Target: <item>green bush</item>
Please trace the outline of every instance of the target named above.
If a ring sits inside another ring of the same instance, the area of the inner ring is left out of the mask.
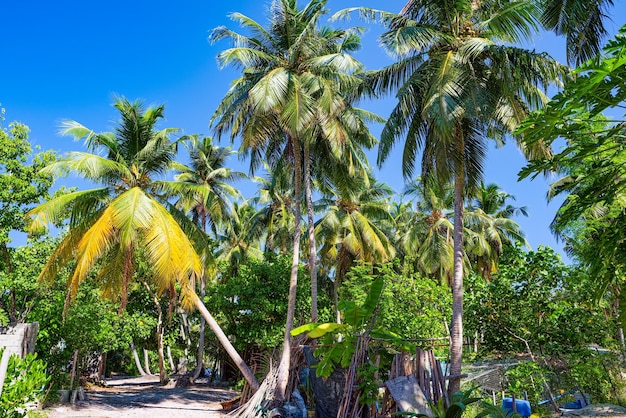
[[[46,364],[42,361],[38,359],[36,354],[28,354],[25,359],[21,359],[18,355],[11,355],[8,363],[7,374],[0,399],[0,411],[3,411],[3,417],[10,418],[27,416],[26,405],[32,402],[40,400],[43,395],[43,390],[49,381],[49,376],[45,373]]]
[[[569,388],[579,387],[580,389],[589,394],[593,403],[621,403],[620,394],[624,393],[625,383],[621,375],[620,352],[600,352],[588,349],[582,349],[568,354],[567,359],[568,369],[564,375],[564,383]]]
[[[511,393],[520,394],[527,392],[528,399],[532,404],[537,405],[543,398],[543,390],[544,392],[543,382],[548,381],[548,377],[551,373],[551,371],[539,365],[535,362],[529,361],[518,365],[507,370],[506,375],[508,383],[508,389]]]

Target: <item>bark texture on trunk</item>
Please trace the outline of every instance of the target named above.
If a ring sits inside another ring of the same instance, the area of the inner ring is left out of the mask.
[[[287,316],[286,321],[282,353],[277,373],[277,383],[274,395],[274,400],[280,402],[284,401],[289,378],[289,372],[291,357],[291,334],[295,313],[297,282],[298,277],[299,259],[301,233],[300,229],[301,221],[301,178],[302,174],[300,153],[298,141],[292,138],[294,153],[295,179],[294,183],[295,203],[294,211],[295,213],[295,220],[292,262],[290,278]]]
[[[243,360],[228,339],[217,322],[215,320],[209,312],[203,302],[197,297],[195,297],[195,305],[198,310],[216,336],[223,347],[231,359],[241,372],[253,391],[257,390],[259,386],[259,383],[251,370]]]
[[[171,355],[171,350],[170,346],[168,346],[166,352],[167,350],[167,355],[170,367],[174,374],[175,373],[177,372],[177,368],[173,360],[172,353]]]
[[[304,167],[304,176],[306,203],[308,222],[309,248],[309,267],[311,283],[311,322],[317,322],[318,318],[318,308],[317,304],[318,296],[317,273],[317,257],[314,220],[314,212],[312,196],[311,173],[310,151],[308,146],[305,146]]]
[[[106,352],[102,352],[100,356],[100,360],[98,366],[98,379],[103,380],[106,376],[106,370],[107,354]]]
[[[167,383],[168,379],[167,371],[165,365],[164,342],[164,333],[163,314],[160,302],[158,296],[152,290],[147,282],[143,282],[144,287],[146,288],[153,300],[158,315],[156,331],[159,373],[160,383],[163,384]]]
[[[133,354],[134,361],[139,373],[142,377],[146,375],[146,373],[143,368],[137,351],[133,341],[131,341],[130,344],[131,350]]]
[[[143,349],[144,355],[144,364],[145,370],[148,375],[152,375],[154,374],[150,371],[149,364],[149,354],[147,349],[145,348]]]
[[[204,342],[205,338],[205,321],[204,317],[201,317],[199,333],[198,350],[196,356],[196,368],[194,373],[193,380],[197,379],[200,375],[202,371],[203,367]],[[200,297],[203,302],[206,292],[206,279],[203,271],[201,278],[200,288]]]
[[[463,332],[463,246],[464,212],[464,196],[465,174],[464,168],[461,163],[461,167],[457,167],[457,172],[455,173],[454,186],[454,267],[452,287],[452,295],[453,299],[451,329],[450,352],[450,373],[451,377],[449,381],[448,394],[451,395],[460,390],[460,379],[462,364]]]

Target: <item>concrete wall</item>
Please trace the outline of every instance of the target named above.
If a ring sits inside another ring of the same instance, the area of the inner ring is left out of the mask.
[[[24,324],[18,324],[6,327],[0,327],[0,347],[6,347],[10,354],[16,354],[25,359],[26,354],[34,352],[35,348],[36,337],[38,332],[39,325],[36,323]]]

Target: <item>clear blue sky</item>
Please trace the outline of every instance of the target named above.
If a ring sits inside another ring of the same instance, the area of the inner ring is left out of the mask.
[[[183,128],[184,132],[211,135],[207,123],[236,73],[232,69],[219,70],[215,58],[218,52],[230,46],[225,42],[211,45],[206,41],[210,30],[220,24],[239,29],[226,15],[236,10],[265,24],[269,2],[261,0],[243,0],[227,2],[192,0],[174,2],[162,0],[113,0],[98,2],[80,0],[48,1],[19,0],[6,2],[2,7],[2,63],[0,67],[0,102],[6,110],[7,121],[18,120],[30,126],[32,143],[46,149],[54,149],[60,152],[83,149],[82,144],[57,135],[59,121],[66,119],[76,120],[97,131],[111,130],[117,115],[111,105],[113,94],[122,95],[132,100],[139,98],[150,104],[166,104],[166,126]],[[517,204],[529,207],[529,217],[518,219],[532,247],[548,245],[561,250],[547,228],[559,203],[546,204],[545,196],[548,182],[542,179],[517,183],[517,173],[525,164],[515,145],[490,150],[484,181],[496,183],[507,192],[517,197]],[[356,56],[371,70],[392,62],[377,45],[376,37],[381,31],[380,27],[371,26],[363,38],[363,50]],[[332,11],[361,5],[398,12],[404,0],[330,0],[328,6]],[[398,152],[377,173],[377,177],[400,192],[403,188]],[[564,60],[563,42],[550,34],[543,34],[529,47],[550,52],[557,59]],[[617,0],[608,25],[612,33],[626,21],[626,4]],[[388,99],[362,105],[387,118],[394,100]],[[239,184],[248,198],[254,193],[254,185]],[[235,168],[247,173],[247,162],[230,161]],[[353,18],[351,25],[368,26]],[[375,164],[375,151],[370,162]],[[225,137],[221,144],[229,144]]]

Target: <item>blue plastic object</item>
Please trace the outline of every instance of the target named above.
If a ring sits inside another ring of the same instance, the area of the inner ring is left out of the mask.
[[[531,407],[529,401],[516,399],[515,404],[517,412],[524,418],[530,417],[531,413]],[[513,412],[513,402],[512,398],[503,398],[502,411],[507,411],[507,415]]]

